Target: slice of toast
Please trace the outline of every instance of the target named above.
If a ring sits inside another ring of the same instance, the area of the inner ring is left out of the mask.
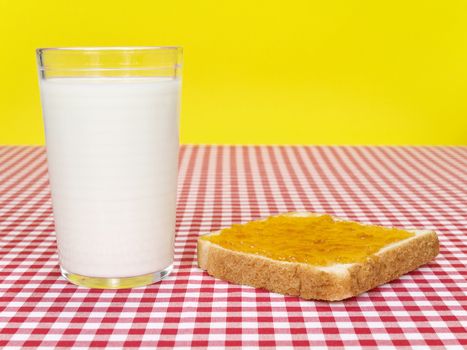
[[[307,263],[282,261],[276,260],[260,255],[227,249],[200,237],[198,241],[198,265],[210,275],[233,283],[247,285],[283,294],[298,296],[305,299],[313,299],[333,301],[341,300],[355,296],[396,278],[432,260],[439,253],[439,244],[437,235],[434,231],[424,230],[405,230],[415,234],[408,238],[385,246],[364,261],[356,263],[337,263],[326,266],[311,265]],[[288,213],[281,215],[294,216],[319,216],[322,214],[306,213]],[[215,235],[221,232],[217,231],[206,235]],[[334,221],[345,221],[335,217]]]

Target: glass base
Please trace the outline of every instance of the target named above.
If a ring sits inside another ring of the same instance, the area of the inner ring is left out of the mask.
[[[120,289],[131,288],[149,285],[164,279],[172,272],[173,265],[171,265],[162,270],[148,274],[131,277],[112,278],[90,277],[72,273],[60,267],[62,276],[66,278],[70,282],[76,285],[96,289]]]

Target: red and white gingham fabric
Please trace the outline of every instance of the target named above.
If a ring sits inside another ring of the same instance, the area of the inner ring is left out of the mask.
[[[188,349],[196,347],[301,348],[362,348],[462,348],[467,347],[467,282],[467,147],[261,147],[185,146],[181,149],[175,268],[171,277],[159,284],[131,290],[92,290],[74,286],[60,277],[57,261],[53,221],[47,178],[45,150],[41,147],[0,147],[0,225],[1,235],[0,288],[0,347],[10,349],[43,348],[173,348]],[[330,303],[304,300],[216,280],[199,270],[196,265],[196,241],[199,234],[237,223],[281,212],[298,210],[328,213],[345,218],[378,224],[433,229],[440,234],[441,251],[436,260],[397,280],[350,300]]]

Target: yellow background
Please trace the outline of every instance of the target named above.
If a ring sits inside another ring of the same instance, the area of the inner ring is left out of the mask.
[[[0,107],[0,144],[35,144],[44,142],[35,62],[34,48],[56,46],[164,45],[182,45],[185,51],[181,141],[185,143],[365,144],[467,144],[467,1],[409,0],[377,1],[372,0],[320,1],[260,1],[248,0],[226,1],[156,1],[152,0],[104,1],[93,0],[65,1],[0,0]]]

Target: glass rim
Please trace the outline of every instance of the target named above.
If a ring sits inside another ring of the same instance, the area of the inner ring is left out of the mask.
[[[77,72],[124,71],[158,71],[166,69],[180,69],[182,65],[183,48],[180,46],[81,46],[74,47],[58,47],[36,48],[36,55],[39,72],[49,71]],[[59,63],[45,64],[44,59],[51,56],[57,59],[63,58],[64,59],[76,59],[81,58],[85,60],[89,58],[102,56],[103,58],[108,57],[120,58],[133,55],[138,58],[141,55],[148,55],[148,58],[169,55],[172,57],[173,62],[168,63],[166,62],[162,65],[153,65],[149,62],[141,65],[126,64],[122,64],[115,62],[97,64],[92,62],[82,62],[64,66]]]
[[[153,51],[160,50],[174,50],[178,51],[184,48],[181,46],[84,46],[80,47],[79,46],[75,47],[51,47],[37,48],[36,51],[38,53],[49,51],[146,51],[155,50]]]

